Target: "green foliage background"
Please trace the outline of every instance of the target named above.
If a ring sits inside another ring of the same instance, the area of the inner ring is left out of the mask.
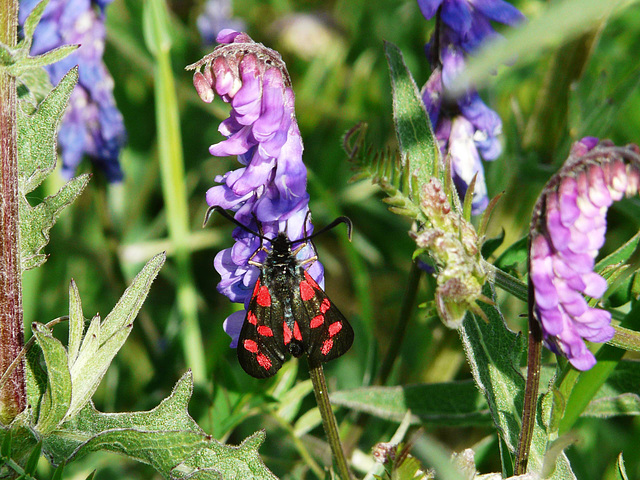
[[[423,19],[415,1],[378,0],[288,1],[236,0],[233,11],[247,24],[247,32],[257,41],[280,51],[291,73],[309,177],[310,205],[316,225],[324,225],[341,213],[352,218],[356,230],[352,245],[338,232],[317,238],[318,253],[326,269],[326,291],[355,326],[356,340],[351,352],[325,368],[332,392],[363,386],[380,365],[397,322],[414,246],[407,234],[409,222],[388,212],[380,193],[366,181],[350,184],[351,169],[342,146],[342,135],[359,121],[369,123],[368,139],[379,148],[395,145],[389,78],[382,40],[397,44],[419,86],[425,82],[430,72],[422,49],[434,24]],[[116,0],[107,10],[108,39],[105,60],[115,80],[117,103],[124,116],[129,138],[121,159],[126,178],[122,185],[108,185],[99,173],[51,231],[47,263],[24,274],[25,329],[35,321],[43,323],[68,313],[68,283],[73,277],[81,294],[85,316],[109,312],[135,274],[152,255],[168,249],[168,260],[157,279],[128,340],[107,373],[93,399],[102,412],[150,410],[169,394],[187,368],[180,340],[182,327],[176,304],[176,270],[168,240],[156,141],[153,58],[143,42],[142,1]],[[221,323],[235,308],[215,288],[220,278],[213,268],[214,254],[231,245],[231,226],[218,218],[202,232],[201,225],[206,209],[204,195],[216,176],[236,167],[236,160],[210,157],[207,146],[222,139],[216,128],[229,110],[219,99],[209,106],[200,101],[184,68],[214,48],[202,45],[194,22],[203,2],[176,0],[171,3],[172,64],[178,96],[190,220],[193,273],[198,295],[198,313],[206,359],[206,381],[196,384],[189,412],[201,427],[216,438],[236,445],[259,429],[266,429],[267,437],[260,450],[266,464],[279,478],[310,478],[293,435],[313,426],[304,442],[312,450],[323,435],[318,418],[306,413],[315,406],[304,361],[286,366],[275,380],[261,381],[248,377],[239,366]],[[486,102],[501,114],[504,124],[504,154],[492,164],[485,164],[490,195],[506,192],[490,222],[489,237],[505,231],[505,246],[525,235],[533,204],[544,183],[566,157],[571,142],[585,135],[609,138],[618,144],[640,141],[640,64],[636,61],[640,35],[640,10],[634,5],[605,23],[596,24],[595,43],[580,80],[570,86],[567,104],[569,121],[553,146],[525,145],[526,123],[549,92],[544,90],[544,78],[555,50],[546,50],[529,62],[499,67],[481,92]],[[430,310],[417,310],[412,318],[389,384],[433,383],[471,379],[458,334],[445,328]],[[618,453],[624,452],[628,478],[640,478],[640,424],[637,418],[606,419],[583,418],[575,425],[580,441],[566,451],[578,479],[613,478]],[[472,426],[458,427],[455,420],[423,419],[426,431],[455,452],[474,446],[481,471],[499,471],[499,446],[486,413],[476,417]],[[66,467],[65,478],[84,478],[97,467],[96,479],[159,479],[151,468],[111,454],[94,453]],[[639,230],[640,206],[636,199],[618,203],[610,210],[608,239],[602,254],[608,253]],[[377,441],[389,441],[400,419],[370,420],[357,447],[367,454]],[[525,304],[498,292],[504,318],[515,331],[526,331]],[[54,174],[28,197],[35,202],[58,190],[60,182]],[[541,0],[513,1],[531,19],[548,6]],[[311,16],[320,30],[292,31],[305,16]],[[347,434],[355,415],[344,409],[337,413]],[[428,279],[422,283],[419,301],[431,299],[433,286]],[[41,461],[38,475],[45,479],[53,470]],[[418,458],[426,447],[418,443],[414,452]],[[568,88],[559,81],[549,91]],[[468,401],[468,389],[456,393]],[[578,74],[565,70],[564,79]],[[81,171],[92,170],[86,162]]]

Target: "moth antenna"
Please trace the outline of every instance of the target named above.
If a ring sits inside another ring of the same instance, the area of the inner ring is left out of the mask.
[[[309,236],[305,236],[305,237],[296,241],[296,242],[310,240],[315,237],[333,228],[342,223],[343,223],[347,226],[348,234],[349,241],[351,241],[352,233],[352,223],[350,219],[346,216],[342,216],[337,218],[329,224],[318,231]]]
[[[219,206],[211,206],[207,211],[205,215],[203,226],[204,227],[207,223],[213,212],[216,212],[220,214],[228,220],[235,224],[244,230],[264,240],[271,241],[273,240],[269,238],[260,233],[256,232],[240,222],[227,212],[226,210]]]

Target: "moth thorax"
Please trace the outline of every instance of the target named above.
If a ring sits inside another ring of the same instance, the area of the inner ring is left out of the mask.
[[[303,346],[301,341],[296,340],[292,340],[290,344],[289,345],[289,351],[291,355],[297,358],[301,356],[304,352]]]

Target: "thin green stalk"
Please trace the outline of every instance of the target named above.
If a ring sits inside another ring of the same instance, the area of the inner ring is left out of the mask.
[[[300,438],[295,433],[291,424],[275,413],[271,413],[270,417],[279,424],[282,428],[286,430],[294,445],[294,446],[302,458],[313,472],[319,479],[324,478],[324,471],[312,456]]]
[[[147,45],[155,59],[154,69],[156,118],[162,186],[169,236],[175,247],[175,260],[178,274],[177,285],[177,300],[178,310],[183,322],[181,334],[183,349],[188,366],[192,369],[195,382],[203,382],[206,378],[206,362],[197,312],[197,298],[188,246],[189,240],[188,209],[186,195],[184,167],[179,119],[180,119],[170,57],[171,39],[169,35],[171,28],[166,4],[164,0],[147,0],[145,4],[144,17],[144,32]]]
[[[418,266],[416,262],[412,262],[408,280],[408,284],[405,290],[399,317],[393,332],[393,336],[377,377],[375,383],[379,385],[384,385],[387,381],[399,352],[405,336],[409,322],[412,317],[412,312],[415,306],[418,289],[422,271]]]
[[[340,439],[336,419],[330,405],[329,397],[322,365],[315,367],[310,367],[310,375],[314,389],[314,393],[320,412],[325,433],[331,448],[334,460],[336,465],[339,478],[343,480],[351,480],[351,476],[344,453]]]
[[[18,168],[16,115],[17,99],[15,78],[9,75],[6,70],[0,69],[0,372],[5,372],[22,350],[24,342],[19,238],[18,193]],[[23,360],[6,382],[0,388],[0,422],[7,424],[26,407],[26,389]],[[10,47],[15,47],[17,40],[17,22],[18,4],[17,0],[0,0],[0,42]]]

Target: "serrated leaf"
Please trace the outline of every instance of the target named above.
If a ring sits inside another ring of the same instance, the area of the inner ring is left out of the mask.
[[[404,173],[417,180],[418,191],[412,192],[417,198],[412,198],[415,202],[419,198],[422,187],[428,183],[431,177],[441,172],[439,147],[430,124],[425,107],[416,84],[404,61],[401,51],[393,43],[385,42],[384,48],[391,75],[394,120],[403,166],[409,170]]]
[[[42,68],[32,69],[23,72],[17,80],[17,91],[19,104],[19,108],[22,114],[33,115],[39,105],[52,90],[52,85],[48,73]]]
[[[56,149],[56,131],[72,91],[78,79],[78,70],[76,66],[62,78],[58,84],[42,102],[33,115],[28,115],[19,108],[17,113],[18,119],[19,191],[23,196],[34,190],[55,167],[57,158]]]
[[[364,387],[351,390],[335,392],[331,394],[331,403],[358,411],[365,412],[383,419],[401,422],[410,409],[413,424],[424,422],[441,425],[486,425],[491,419],[487,404],[475,385],[473,381],[453,382],[399,386],[389,387]]]
[[[38,267],[46,261],[46,255],[39,253],[49,242],[49,231],[64,208],[72,203],[84,190],[90,179],[90,175],[84,174],[69,181],[54,195],[47,197],[35,207],[31,207],[25,198],[21,196],[19,205],[20,229],[21,266],[23,271]]]
[[[126,340],[132,328],[133,322],[145,299],[153,282],[167,257],[163,253],[152,258],[135,278],[116,305],[101,324],[98,317],[93,319],[78,352],[77,358],[70,368],[73,388],[72,402],[69,408],[67,418],[71,417],[80,411],[93,395],[112,360]]]
[[[40,414],[35,428],[42,435],[46,435],[57,428],[68,411],[71,402],[72,390],[71,377],[68,367],[68,361],[66,351],[61,342],[55,338],[47,327],[35,322],[32,326],[33,333],[42,351],[47,371],[47,389],[44,395],[40,409]]]
[[[250,437],[238,447],[220,444],[200,429],[188,413],[187,407],[192,394],[193,384],[191,373],[187,372],[178,382],[170,396],[153,410],[145,412],[108,414],[97,411],[92,404],[87,404],[79,414],[45,439],[45,446],[55,462],[65,459],[77,459],[93,451],[104,450],[121,453],[139,461],[152,465],[162,475],[173,478],[207,478],[194,474],[207,473],[216,475],[209,478],[275,479],[260,460],[257,449],[264,439],[263,432]]]

